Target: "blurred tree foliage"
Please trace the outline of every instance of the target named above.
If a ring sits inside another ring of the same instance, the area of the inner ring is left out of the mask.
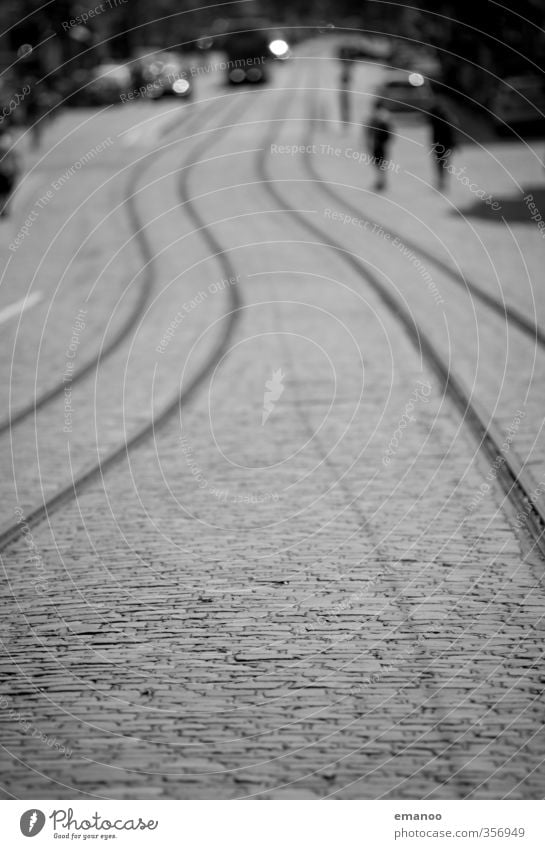
[[[74,33],[67,32],[63,23],[93,9],[99,11],[85,24],[91,39],[105,44],[104,50],[117,55],[129,55],[136,46],[159,45],[171,46],[188,44],[201,36],[212,35],[242,17],[267,19],[274,23],[301,27],[302,33],[311,32],[320,24],[388,34],[433,45],[440,51],[453,53],[471,62],[492,63],[506,73],[531,61],[539,65],[545,50],[545,0],[410,0],[406,2],[391,0],[240,0],[213,7],[208,0],[51,0],[0,0],[0,24],[5,31],[10,27],[9,40],[12,51],[24,43],[37,44],[48,32],[56,35],[64,54],[74,56]],[[80,50],[85,46],[84,30],[81,40]]]

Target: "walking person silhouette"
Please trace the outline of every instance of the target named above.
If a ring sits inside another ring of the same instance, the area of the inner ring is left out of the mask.
[[[437,189],[445,189],[449,163],[453,152],[456,146],[456,134],[453,117],[437,99],[431,107],[428,117],[431,134],[432,152],[435,164]]]
[[[21,169],[19,156],[14,147],[15,142],[11,133],[6,129],[0,127],[0,217],[5,217],[9,215],[11,197],[16,185]]]
[[[340,117],[342,125],[350,122],[350,91],[351,87],[353,66],[351,60],[343,60],[339,81],[339,95]]]
[[[389,112],[383,102],[379,101],[375,105],[372,113],[369,119],[368,131],[368,140],[373,160],[373,164],[377,171],[377,177],[374,186],[374,191],[381,191],[385,189],[386,185],[386,155],[391,141],[392,131],[392,125]]]

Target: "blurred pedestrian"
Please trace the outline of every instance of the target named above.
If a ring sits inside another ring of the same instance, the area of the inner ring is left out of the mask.
[[[435,164],[437,189],[444,189],[446,181],[450,160],[457,143],[455,126],[453,117],[450,113],[437,99],[433,104],[428,115],[431,133],[432,153]]]
[[[20,172],[20,166],[19,157],[14,147],[14,136],[7,130],[0,127],[0,217],[6,217],[9,213],[9,203]]]
[[[353,69],[351,60],[343,60],[341,70],[339,83],[340,116],[342,124],[348,124],[350,121],[350,92],[352,80],[352,71]]]
[[[30,131],[31,146],[34,150],[39,148],[44,127],[52,112],[54,107],[54,95],[44,84],[33,81],[30,87],[30,91],[25,99],[26,113],[26,122]]]
[[[382,191],[386,186],[387,152],[391,140],[392,130],[392,125],[389,112],[383,103],[379,101],[375,105],[369,120],[368,131],[368,138],[373,164],[377,171],[377,177],[374,186],[374,191]]]

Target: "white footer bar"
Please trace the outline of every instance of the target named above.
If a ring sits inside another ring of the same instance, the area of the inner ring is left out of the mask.
[[[64,846],[69,844],[124,847],[132,846],[189,849],[343,849],[381,849],[385,847],[461,847],[487,849],[541,849],[545,846],[544,825],[545,803],[541,801],[379,801],[289,800],[269,801],[82,801],[30,800],[1,802],[2,844],[8,848],[33,845],[37,847]],[[34,836],[37,843],[28,844]]]

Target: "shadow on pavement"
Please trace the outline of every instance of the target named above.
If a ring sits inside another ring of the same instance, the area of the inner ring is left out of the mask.
[[[461,215],[465,217],[474,218],[500,224],[505,220],[509,223],[526,223],[531,226],[535,226],[536,221],[532,219],[532,214],[536,215],[535,209],[528,204],[533,203],[545,221],[545,187],[541,184],[537,187],[524,187],[519,198],[494,196],[494,200],[501,206],[495,210],[489,205],[479,199],[467,206],[450,212],[451,215]],[[526,196],[527,201],[523,200]]]

